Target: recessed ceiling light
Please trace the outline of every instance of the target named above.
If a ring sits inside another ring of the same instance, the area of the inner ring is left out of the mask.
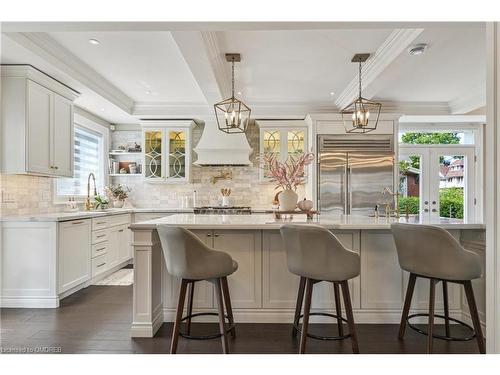
[[[100,41],[96,39],[89,39],[89,43],[93,45],[99,45],[100,43]]]
[[[153,93],[152,92],[151,90],[147,90],[146,93],[147,94],[149,95]]]
[[[335,92],[331,91],[333,92],[330,92],[330,95],[333,96],[335,95]]]
[[[242,95],[242,93],[243,92],[239,91],[238,90],[237,95]]]
[[[408,53],[413,56],[420,55],[424,54],[427,48],[428,48],[428,44],[422,43],[421,43],[413,46],[408,49]]]

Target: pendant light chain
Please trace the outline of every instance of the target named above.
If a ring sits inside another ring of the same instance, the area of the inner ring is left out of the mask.
[[[234,71],[234,57],[232,60],[232,98],[236,97],[234,96],[234,92],[235,90],[234,91],[235,86],[234,81],[235,83],[234,76],[235,76]]]
[[[362,77],[361,79],[362,71],[362,64],[360,60],[359,63],[359,98],[361,98],[362,94]]]

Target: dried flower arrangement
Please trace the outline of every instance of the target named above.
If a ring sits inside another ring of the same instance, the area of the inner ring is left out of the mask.
[[[119,184],[117,185],[112,185],[105,187],[105,192],[109,199],[114,200],[121,200],[121,201],[125,200],[128,196],[128,194],[131,190],[129,187]]]
[[[309,152],[310,153],[303,153],[296,156],[290,155],[285,162],[279,161],[277,155],[273,153],[268,153],[264,154],[259,157],[260,167],[267,171],[270,177],[270,181],[274,182],[277,184],[275,189],[279,189],[296,191],[297,187],[305,183],[305,167],[310,164],[311,164],[314,159],[314,154]]]

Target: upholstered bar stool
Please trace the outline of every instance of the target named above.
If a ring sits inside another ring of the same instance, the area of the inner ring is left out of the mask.
[[[229,353],[227,334],[235,335],[235,328],[227,280],[227,276],[232,274],[238,269],[238,264],[226,253],[209,248],[193,233],[183,228],[164,226],[157,226],[168,273],[180,279],[181,283],[179,296],[171,343],[170,353],[176,353],[179,335],[189,339],[208,339],[221,337],[223,353]],[[209,313],[211,312],[192,314],[194,288],[196,281],[207,280],[214,284],[218,313]],[[204,336],[191,336],[191,318],[203,315],[219,315],[219,334]],[[188,298],[187,315],[182,318],[187,288],[188,290]],[[180,332],[181,321],[186,321],[186,332]],[[228,328],[225,323],[226,318],[230,324]],[[224,304],[225,308],[227,314],[224,313]]]
[[[293,332],[299,331],[299,319],[303,317],[300,340],[299,353],[305,353],[306,341],[308,337],[326,340],[338,340],[350,337],[354,354],[359,352],[358,343],[348,285],[348,280],[358,276],[360,272],[360,259],[358,254],[345,248],[335,236],[328,230],[320,226],[312,225],[283,225],[281,229],[281,235],[286,249],[289,272],[300,276],[300,282],[295,312]],[[336,314],[310,313],[313,285],[324,280],[333,283],[335,296]],[[313,315],[322,315],[337,318],[338,336],[321,336],[308,334],[309,317]],[[341,312],[339,285],[342,291],[347,320],[343,318]],[[345,320],[348,325],[350,334],[344,334],[342,324]],[[302,316],[300,313],[302,309],[302,304],[304,304]]]
[[[472,287],[471,280],[480,278],[482,273],[479,256],[463,248],[457,240],[444,229],[434,226],[393,223],[391,228],[395,241],[400,265],[402,269],[410,273],[400,326],[399,335],[400,340],[404,337],[406,325],[420,333],[428,335],[428,353],[432,353],[433,337],[449,341],[467,341],[476,338],[480,353],[485,353],[485,346],[476,304]],[[473,324],[473,328],[463,322],[449,317],[447,283],[463,284]],[[417,314],[409,315],[415,283],[418,277],[430,279],[429,314]],[[435,284],[441,281],[443,288],[444,316],[435,314]],[[457,323],[468,328],[472,332],[472,336],[459,338],[450,336],[450,321]],[[418,316],[428,316],[428,325],[427,332],[417,328],[408,320]],[[438,335],[434,333],[433,327],[435,316],[445,320],[445,335]]]

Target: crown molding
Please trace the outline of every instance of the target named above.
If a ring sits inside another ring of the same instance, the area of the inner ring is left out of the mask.
[[[452,114],[463,114],[468,113],[474,110],[486,106],[486,90],[482,87],[477,87],[476,89],[468,92],[464,95],[462,95],[449,102],[449,106]]]
[[[231,83],[229,65],[225,58],[225,52],[220,50],[220,45],[216,31],[202,31],[201,36],[205,45],[205,49],[208,56],[222,97],[225,98],[231,96]]]
[[[365,90],[397,57],[422,33],[424,29],[421,28],[417,29],[395,29],[371,57],[362,66],[362,89]],[[338,109],[342,109],[348,105],[358,96],[359,84],[359,79],[357,75],[350,82],[341,94],[337,98],[335,102]]]
[[[139,118],[150,118],[173,117],[181,118],[188,116],[203,116],[210,115],[213,111],[213,107],[205,103],[179,103],[157,102],[137,102],[133,105],[132,116]]]
[[[450,110],[449,106],[447,102],[407,102],[385,101],[379,101],[382,105],[382,113],[398,113],[404,115],[450,115]]]
[[[75,80],[121,109],[130,115],[133,105],[133,100],[89,66],[83,62],[69,51],[57,42],[46,33],[4,33],[4,35],[36,55],[61,72]]]

